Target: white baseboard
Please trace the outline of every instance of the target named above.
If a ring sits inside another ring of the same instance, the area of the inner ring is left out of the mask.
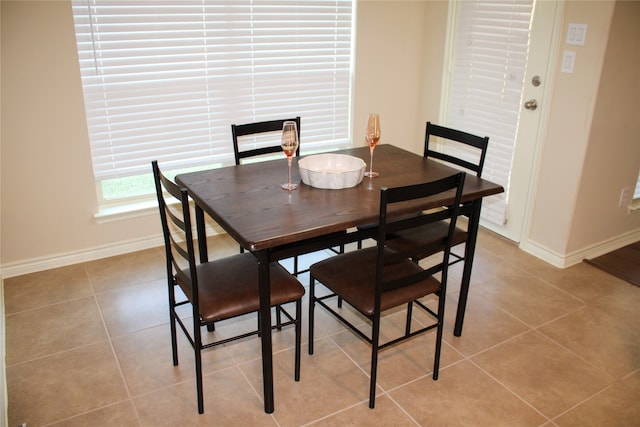
[[[97,247],[90,249],[47,257],[34,258],[13,263],[5,264],[0,267],[2,278],[8,278],[36,272],[99,259],[162,246],[164,244],[161,236],[135,240]],[[561,254],[553,251],[535,242],[529,240],[520,243],[519,248],[559,268],[565,268],[591,258],[597,257],[635,242],[640,241],[640,229],[630,232],[567,254]],[[207,223],[207,236],[224,233],[217,225],[212,226]]]
[[[75,264],[123,254],[161,246],[164,244],[162,236],[154,236],[154,237],[124,242],[87,249],[81,251],[66,253],[48,257],[34,258],[12,263],[2,265],[1,269],[3,278],[8,278],[50,269],[62,267]]]
[[[610,252],[636,242],[640,241],[640,229],[639,229],[615,237],[566,254],[560,254],[549,249],[532,241],[521,242],[519,248],[559,268],[565,268],[581,262],[585,259],[590,259]]]
[[[162,235],[121,242],[73,252],[44,257],[29,259],[13,263],[4,264],[0,266],[0,274],[2,278],[8,278],[41,271],[109,257],[157,247],[162,247],[164,243]],[[206,222],[206,236],[212,236],[226,233],[214,222]]]

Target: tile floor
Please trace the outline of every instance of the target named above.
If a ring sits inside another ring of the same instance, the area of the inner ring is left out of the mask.
[[[485,230],[480,235],[463,337],[453,337],[452,328],[460,269],[454,266],[448,294],[448,320],[439,381],[431,380],[434,333],[425,334],[381,353],[376,410],[367,409],[369,347],[319,309],[314,356],[309,356],[303,349],[301,382],[293,382],[293,330],[273,332],[276,412],[267,416],[263,411],[259,341],[256,337],[205,352],[205,415],[197,415],[192,357],[185,339],[180,342],[181,365],[172,367],[166,307],[163,250],[159,248],[7,279],[5,285],[9,427],[25,422],[29,426],[303,426],[362,425],[373,426],[638,426],[640,415],[640,289],[583,264],[560,270],[540,261]],[[210,250],[216,254],[235,253],[237,245],[224,236],[211,239]],[[255,321],[253,317],[218,325],[217,333],[224,334]],[[385,317],[384,334],[400,324],[401,311]]]

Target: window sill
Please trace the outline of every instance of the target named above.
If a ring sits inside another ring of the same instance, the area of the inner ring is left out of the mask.
[[[152,214],[157,213],[158,209],[158,205],[155,199],[148,200],[120,205],[107,207],[103,207],[93,216],[99,224],[135,218]]]
[[[640,213],[640,199],[635,199],[629,204],[628,209],[628,213],[631,214],[636,213]]]

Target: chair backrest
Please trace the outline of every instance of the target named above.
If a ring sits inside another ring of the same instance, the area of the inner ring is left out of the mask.
[[[381,189],[379,218],[376,278],[376,291],[381,292],[409,285],[424,279],[438,272],[442,274],[441,285],[446,288],[447,271],[453,236],[460,211],[461,199],[466,173],[460,172],[451,176],[436,181],[401,187]],[[430,239],[422,244],[416,244],[401,250],[387,250],[386,239],[393,239],[394,233],[415,229],[444,220],[450,220],[447,234],[437,241]],[[441,260],[431,267],[390,282],[383,281],[385,267],[393,269],[393,264],[410,259],[419,259],[423,253],[434,253],[434,249],[444,246]],[[427,198],[445,192],[450,196],[443,209],[430,210],[421,215],[407,217],[402,215],[399,220],[390,216],[394,208],[400,204]]]
[[[245,136],[270,133],[281,132],[285,121],[295,121],[297,125],[298,137],[300,141],[300,116],[294,118],[277,120],[265,121],[237,125],[232,123],[231,128],[235,159],[235,164],[239,166],[241,159],[267,154],[281,152],[282,150],[281,146],[280,133],[277,136],[275,145],[245,150],[240,150],[239,137]],[[300,150],[300,144],[296,152],[296,156],[299,156]]]
[[[198,306],[198,280],[196,272],[196,258],[194,245],[188,192],[185,188],[181,188],[168,178],[160,171],[157,161],[153,161],[152,165],[165,246],[167,275],[170,282],[175,278],[185,294],[191,301],[195,312]],[[175,203],[176,199],[180,203]]]
[[[481,177],[486,155],[489,139],[487,136],[481,137],[465,132],[437,125],[427,122],[426,129],[424,153],[424,157],[431,157],[460,166],[468,170],[476,173],[476,176]],[[471,151],[475,151],[472,156],[476,161],[470,160],[448,154],[432,149],[434,140],[431,136],[439,137],[448,140],[457,142],[467,147],[471,147]]]

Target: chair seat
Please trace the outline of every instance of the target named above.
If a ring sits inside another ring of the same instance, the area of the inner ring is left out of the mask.
[[[340,296],[347,302],[365,315],[370,316],[374,315],[375,291],[375,279],[377,256],[377,247],[372,247],[366,249],[350,252],[321,261],[311,266],[311,275],[321,282],[332,291]],[[430,277],[419,282],[396,289],[384,291],[381,297],[381,307],[382,311],[401,305],[438,291],[441,285],[437,279]],[[418,265],[407,259],[391,265],[387,265],[384,270],[383,282],[389,281],[422,271]],[[386,253],[392,253],[388,249]]]
[[[204,322],[213,322],[256,311],[260,308],[258,285],[258,267],[256,258],[251,253],[243,253],[197,265],[198,280],[200,285],[199,292],[200,314]],[[278,305],[297,300],[304,295],[305,290],[298,280],[277,263],[271,263],[270,268],[271,300],[271,306]],[[189,299],[188,287],[176,275],[176,280]]]
[[[444,250],[449,227],[449,221],[441,221],[422,226],[418,228],[399,232],[391,234],[387,243],[390,248],[400,252],[411,250],[419,244],[424,245],[425,242],[431,242],[435,243],[424,252],[419,254],[420,259],[424,258]],[[455,246],[467,242],[468,232],[460,227],[456,227],[453,236],[451,246]]]

